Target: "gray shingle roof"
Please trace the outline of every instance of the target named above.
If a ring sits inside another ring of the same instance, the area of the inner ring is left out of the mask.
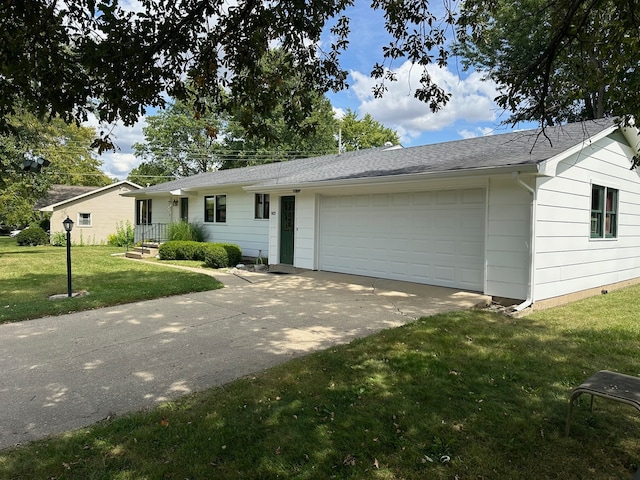
[[[53,185],[46,194],[45,196],[36,202],[34,209],[39,209],[49,205],[55,204],[69,200],[75,197],[101,188],[98,186],[80,186],[58,185]]]
[[[283,162],[205,173],[157,185],[138,191],[138,193],[157,193],[180,189],[195,189],[221,185],[259,185],[268,187],[326,181],[356,179],[424,173],[460,172],[523,165],[534,165],[549,159],[579,144],[613,125],[612,120],[599,120],[546,128],[543,135],[539,129],[522,131],[407,148],[378,148]]]

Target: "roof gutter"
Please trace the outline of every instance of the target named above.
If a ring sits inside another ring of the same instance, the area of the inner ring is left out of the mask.
[[[529,282],[527,296],[526,300],[515,307],[514,311],[518,312],[532,305],[534,296],[535,259],[535,251],[536,230],[537,198],[536,189],[529,186],[519,177],[520,172],[517,171],[512,174],[515,182],[524,189],[528,191],[532,196],[530,211],[530,224],[529,259]]]

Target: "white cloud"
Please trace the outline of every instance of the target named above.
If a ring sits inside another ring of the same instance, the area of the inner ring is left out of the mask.
[[[120,123],[113,125],[101,125],[93,115],[86,124],[95,128],[97,133],[108,134],[116,147],[116,151],[106,151],[97,157],[103,162],[101,170],[110,177],[114,177],[120,180],[126,178],[131,170],[139,165],[141,161],[133,153],[132,145],[137,142],[140,143],[144,142],[144,135],[142,130],[145,125],[145,118],[141,116],[137,123],[130,127],[127,127]]]
[[[110,177],[114,177],[120,180],[125,179],[131,170],[139,165],[140,160],[131,153],[115,153],[111,152],[109,153],[104,153],[101,157],[104,163],[103,162],[102,170]]]
[[[350,71],[353,81],[352,89],[360,103],[358,111],[363,114],[368,113],[385,125],[396,130],[404,140],[418,137],[424,132],[441,130],[452,125],[460,120],[470,123],[495,122],[498,108],[493,100],[497,95],[496,87],[492,82],[483,80],[479,73],[474,72],[463,78],[447,69],[433,66],[428,69],[433,81],[451,95],[449,102],[438,112],[432,113],[428,105],[414,98],[413,93],[419,82],[422,71],[421,67],[412,66],[409,61],[394,70],[398,81],[387,84],[388,90],[382,98],[373,98],[372,88],[377,81],[358,71]]]
[[[332,107],[333,109],[334,117],[339,120],[340,120],[345,117],[346,112],[344,109],[337,107]]]
[[[492,135],[496,133],[496,129],[491,127],[478,127],[472,130],[468,129],[458,130],[458,134],[464,139],[473,138],[480,136],[487,136]]]

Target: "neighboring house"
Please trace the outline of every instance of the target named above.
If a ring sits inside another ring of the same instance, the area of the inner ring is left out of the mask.
[[[50,233],[65,232],[62,223],[68,216],[74,223],[73,229],[71,233],[72,242],[76,244],[107,244],[109,234],[115,234],[118,225],[124,225],[128,220],[133,226],[134,222],[135,203],[133,199],[121,196],[121,194],[141,189],[140,185],[127,181],[122,181],[103,187],[88,187],[57,185],[53,186],[45,198],[36,204],[36,209],[42,212],[51,212],[50,225]]]
[[[409,148],[381,148],[201,174],[125,194],[136,197],[137,227],[148,227],[184,218],[207,226],[211,241],[237,242],[248,256],[267,255],[270,264],[286,264],[301,268],[363,275],[479,291],[497,297],[523,300],[523,305],[640,278],[640,177],[637,170],[630,170],[632,157],[638,153],[638,130],[618,128],[611,120],[586,122],[551,128],[489,136]]]

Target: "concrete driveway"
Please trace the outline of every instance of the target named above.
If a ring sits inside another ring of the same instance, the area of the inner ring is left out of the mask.
[[[0,326],[0,403],[3,413],[0,423],[0,449],[57,433],[89,425],[110,416],[138,410],[259,371],[298,356],[367,335],[386,328],[399,326],[421,316],[474,306],[489,299],[483,295],[443,288],[354,276],[315,272],[291,275],[240,272],[240,275],[215,273],[226,285],[224,289],[159,299],[55,317],[50,317]]]

